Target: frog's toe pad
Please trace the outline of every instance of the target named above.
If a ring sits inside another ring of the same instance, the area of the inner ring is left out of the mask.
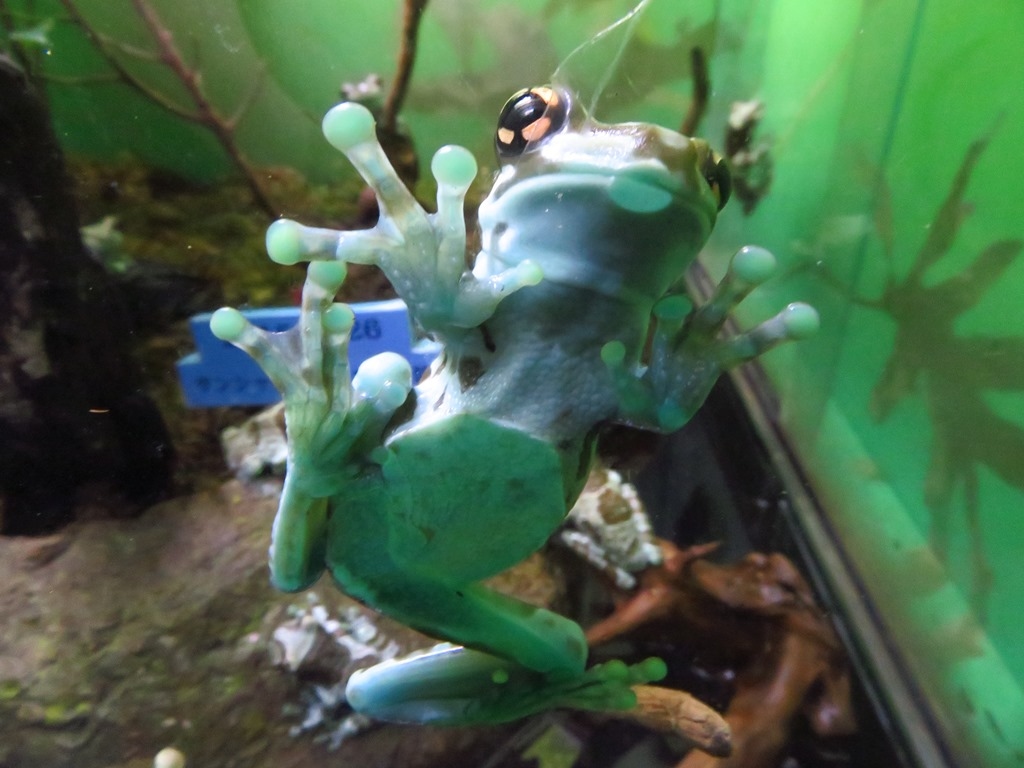
[[[466,149],[459,146],[450,145],[441,148],[435,154],[432,160],[431,167],[432,172],[439,184],[456,190],[465,191],[476,176],[477,166],[474,156]]]
[[[375,141],[375,122],[373,116],[367,108],[354,102],[345,102],[334,107],[326,114],[322,122],[322,130],[329,143],[342,152],[346,152],[362,144],[368,144]]]
[[[242,314],[236,309],[229,307],[224,307],[215,311],[211,317],[210,326],[212,333],[221,340],[232,342],[241,338],[247,327],[247,322]]]
[[[777,269],[777,262],[772,252],[757,246],[745,246],[734,255],[730,267],[731,271],[741,280],[752,286],[760,285],[773,276]]]
[[[794,302],[787,306],[781,314],[787,338],[795,340],[801,340],[809,338],[816,334],[820,326],[820,319],[817,311],[811,305],[801,302]]]
[[[363,362],[352,381],[353,390],[360,396],[373,402],[381,412],[392,412],[403,403],[412,387],[412,370],[407,360],[396,353],[386,352],[374,356]]]

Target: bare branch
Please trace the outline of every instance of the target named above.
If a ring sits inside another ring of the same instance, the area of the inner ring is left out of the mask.
[[[397,132],[397,119],[407,93],[416,57],[419,23],[429,0],[405,0],[403,24],[403,35],[396,74],[381,114],[380,127],[391,134]]]
[[[197,68],[189,66],[176,46],[173,36],[148,0],[131,0],[135,10],[156,42],[157,53],[138,49],[110,39],[91,26],[81,13],[73,0],[60,0],[72,20],[94,41],[97,49],[122,82],[181,119],[203,126],[210,131],[244,177],[258,205],[272,218],[276,218],[278,211],[271,201],[257,173],[244,156],[234,139],[234,130],[239,119],[256,96],[248,95],[239,109],[231,119],[224,118],[209,100],[202,87],[202,74]],[[116,50],[136,58],[160,62],[170,70],[184,87],[193,105],[191,110],[179,105],[164,94],[144,82],[125,67],[112,50]]]
[[[248,111],[262,92],[266,81],[266,74],[267,68],[265,62],[261,61],[258,69],[254,74],[252,83],[245,95],[240,102],[232,116],[226,120],[227,126],[233,130]]]
[[[705,55],[701,47],[694,47],[691,51],[691,69],[693,81],[693,96],[689,107],[680,128],[680,133],[686,136],[694,136],[705,114],[710,91],[710,79]]]

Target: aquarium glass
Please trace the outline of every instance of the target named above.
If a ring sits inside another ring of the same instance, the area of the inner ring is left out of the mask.
[[[1024,587],[1019,564],[1024,544],[1024,317],[1017,298],[1024,275],[1019,179],[1023,169],[1024,112],[1013,92],[1024,55],[1009,31],[1024,23],[1024,8],[1013,2],[987,2],[984,13],[965,13],[962,4],[944,0],[912,2],[840,2],[814,12],[803,2],[752,3],[737,17],[744,54],[715,69],[716,85],[734,96],[755,93],[765,104],[764,128],[775,162],[772,189],[749,219],[734,214],[716,232],[705,261],[716,274],[735,245],[751,240],[775,250],[792,272],[777,284],[779,298],[799,294],[822,310],[822,333],[816,341],[776,352],[766,365],[781,397],[781,422],[824,512],[805,515],[807,525],[834,541],[943,734],[948,749],[962,765],[1018,766],[1024,758],[1024,627],[1018,618]],[[750,301],[751,319],[775,308],[761,293]]]
[[[868,663],[892,652],[917,699],[885,701],[886,679],[873,667],[884,704],[919,708],[924,717],[895,717],[907,729],[925,723],[960,766],[1024,765],[1024,579],[1018,563],[1024,548],[1024,318],[1019,299],[1023,278],[1024,105],[1019,97],[1024,61],[1024,5],[1017,0],[986,0],[970,10],[957,0],[655,0],[613,58],[587,50],[586,42],[633,5],[625,0],[431,0],[422,20],[416,64],[398,126],[422,162],[417,191],[433,194],[424,159],[449,142],[470,147],[482,168],[476,197],[486,190],[495,167],[492,138],[495,115],[512,91],[548,81],[560,62],[584,46],[567,70],[571,85],[597,93],[595,116],[606,121],[646,120],[677,128],[694,97],[690,51],[697,46],[707,54],[711,90],[698,132],[721,149],[737,102],[760,114],[749,150],[759,152],[747,211],[738,199],[725,210],[699,265],[717,279],[738,247],[753,242],[775,252],[783,274],[744,303],[740,320],[753,325],[797,298],[815,304],[823,321],[816,339],[772,351],[762,363],[770,385],[753,393],[796,458],[820,511],[797,510],[813,550],[846,575],[834,580],[838,611],[872,622],[872,633],[850,623],[851,637]],[[3,49],[28,67],[46,94],[53,125],[75,173],[86,237],[114,273],[150,259],[224,288],[216,299],[191,288],[189,310],[293,303],[303,274],[268,264],[263,249],[263,229],[279,213],[312,224],[354,219],[359,185],[345,159],[322,139],[319,121],[345,88],[394,73],[403,20],[397,0],[0,0]],[[188,337],[140,352],[172,433],[184,445],[217,420],[185,409],[178,393],[173,362],[189,351]],[[196,458],[185,449],[185,469],[199,471],[220,458]],[[356,299],[383,298],[368,278]],[[20,689],[0,687],[0,698],[16,699]]]

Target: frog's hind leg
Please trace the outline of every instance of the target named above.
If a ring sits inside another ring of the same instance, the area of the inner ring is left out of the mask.
[[[607,710],[628,709],[637,702],[631,687],[664,677],[664,664],[657,659],[630,666],[618,661],[585,669],[587,647],[582,629],[569,619],[477,585],[457,589],[400,569],[388,574],[377,572],[374,580],[387,586],[374,588],[370,601],[390,616],[431,635],[449,638],[470,647],[446,645],[357,672],[350,680],[345,693],[352,707],[370,717],[394,721],[453,725],[504,722],[557,707]]]
[[[522,559],[544,541],[523,533],[523,523],[505,535],[489,537],[489,521],[481,519],[475,531],[451,515],[442,520],[443,511],[421,494],[414,505],[389,461],[381,474],[363,473],[333,500],[326,558],[331,571],[342,590],[394,619],[428,635],[475,648],[503,661],[508,668],[529,669],[536,675],[574,678],[582,675],[588,650],[582,628],[567,618],[501,594],[475,582]],[[492,686],[489,672],[477,681],[478,694],[484,695]],[[500,538],[508,552],[489,548],[488,538]],[[436,512],[437,520],[415,513],[420,510]],[[470,493],[471,500],[489,502],[478,493]],[[399,456],[417,453],[402,446]],[[399,692],[382,694],[390,702]]]
[[[446,644],[354,673],[346,688],[347,700],[357,711],[379,719],[440,725],[465,725],[505,722],[555,708],[602,710],[625,710],[634,707],[638,701],[632,687],[662,678],[666,672],[662,661],[652,658],[631,667],[618,660],[598,665],[577,676],[545,676],[483,652]]]
[[[354,677],[350,691],[352,704],[372,717],[426,722],[500,722],[552,707],[620,708],[633,703],[631,684],[652,680],[650,666],[634,668],[621,665],[585,670],[587,647],[582,629],[572,620],[493,591],[478,582],[511,566],[539,548],[564,515],[565,503],[560,456],[550,445],[524,433],[465,414],[400,435],[381,453],[379,474],[364,474],[335,499],[326,560],[343,590],[397,620],[428,634],[475,650],[414,657]]]

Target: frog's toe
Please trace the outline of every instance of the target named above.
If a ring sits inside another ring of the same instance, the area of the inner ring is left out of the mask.
[[[750,360],[785,342],[807,339],[816,333],[820,325],[819,315],[813,307],[805,303],[795,301],[773,317],[747,332],[725,342],[723,346],[722,365],[727,367]]]
[[[680,294],[673,294],[664,297],[655,304],[653,312],[657,320],[656,333],[659,341],[664,340],[664,343],[671,343],[681,329],[683,324],[693,311],[694,307],[692,302],[687,296]]]
[[[405,358],[395,353],[386,352],[371,357],[360,366],[352,382],[353,391],[362,398],[372,402],[376,410],[390,414],[405,402],[412,387],[412,373],[411,366]]]
[[[477,174],[477,165],[474,156],[464,147],[453,145],[448,145],[438,150],[432,159],[431,168],[433,175],[439,184],[459,193],[464,194]]]
[[[230,307],[222,307],[213,313],[210,320],[210,329],[215,336],[223,341],[234,342],[242,338],[250,324],[239,310]]]
[[[820,318],[816,309],[811,305],[801,302],[794,302],[787,306],[781,314],[787,338],[793,340],[802,340],[814,336],[820,328]]]
[[[662,680],[667,675],[667,666],[661,658],[652,657],[631,665],[619,660],[614,660],[593,666],[585,672],[581,679],[559,696],[560,706],[581,709],[606,710],[624,710],[633,708],[638,701],[632,687]]]
[[[760,285],[773,276],[777,268],[777,260],[771,252],[761,247],[755,246],[745,246],[735,254],[730,265],[730,269],[736,278],[751,286]]]
[[[281,265],[293,265],[301,261],[305,253],[302,235],[303,226],[289,219],[281,219],[274,222],[269,226],[265,237],[266,249],[271,260]]]
[[[474,278],[463,281],[460,285],[452,320],[459,327],[473,327],[485,321],[492,316],[498,304],[505,298],[514,292],[539,284],[544,278],[543,268],[535,261],[526,259],[512,267],[494,274],[483,280]]]
[[[332,296],[339,290],[347,275],[347,268],[345,263],[341,261],[319,261],[310,264],[307,273],[307,282],[315,284],[327,295]]]
[[[334,107],[328,111],[322,122],[322,130],[329,143],[344,153],[362,144],[374,143],[376,139],[374,118],[367,108],[357,103],[351,102],[345,102]]]
[[[324,328],[328,333],[335,334],[348,334],[354,326],[355,316],[353,310],[347,305],[343,303],[334,303],[323,313],[323,324]]]
[[[763,248],[755,246],[744,246],[731,259],[726,273],[707,301],[694,312],[685,332],[695,340],[711,340],[719,333],[733,310],[749,293],[772,277],[777,271],[777,260],[771,252]]]
[[[255,326],[239,311],[230,307],[224,307],[214,312],[210,320],[210,329],[215,336],[236,346],[254,358],[277,389],[284,394],[294,391],[302,382],[290,366],[279,341],[281,334],[272,334]]]

